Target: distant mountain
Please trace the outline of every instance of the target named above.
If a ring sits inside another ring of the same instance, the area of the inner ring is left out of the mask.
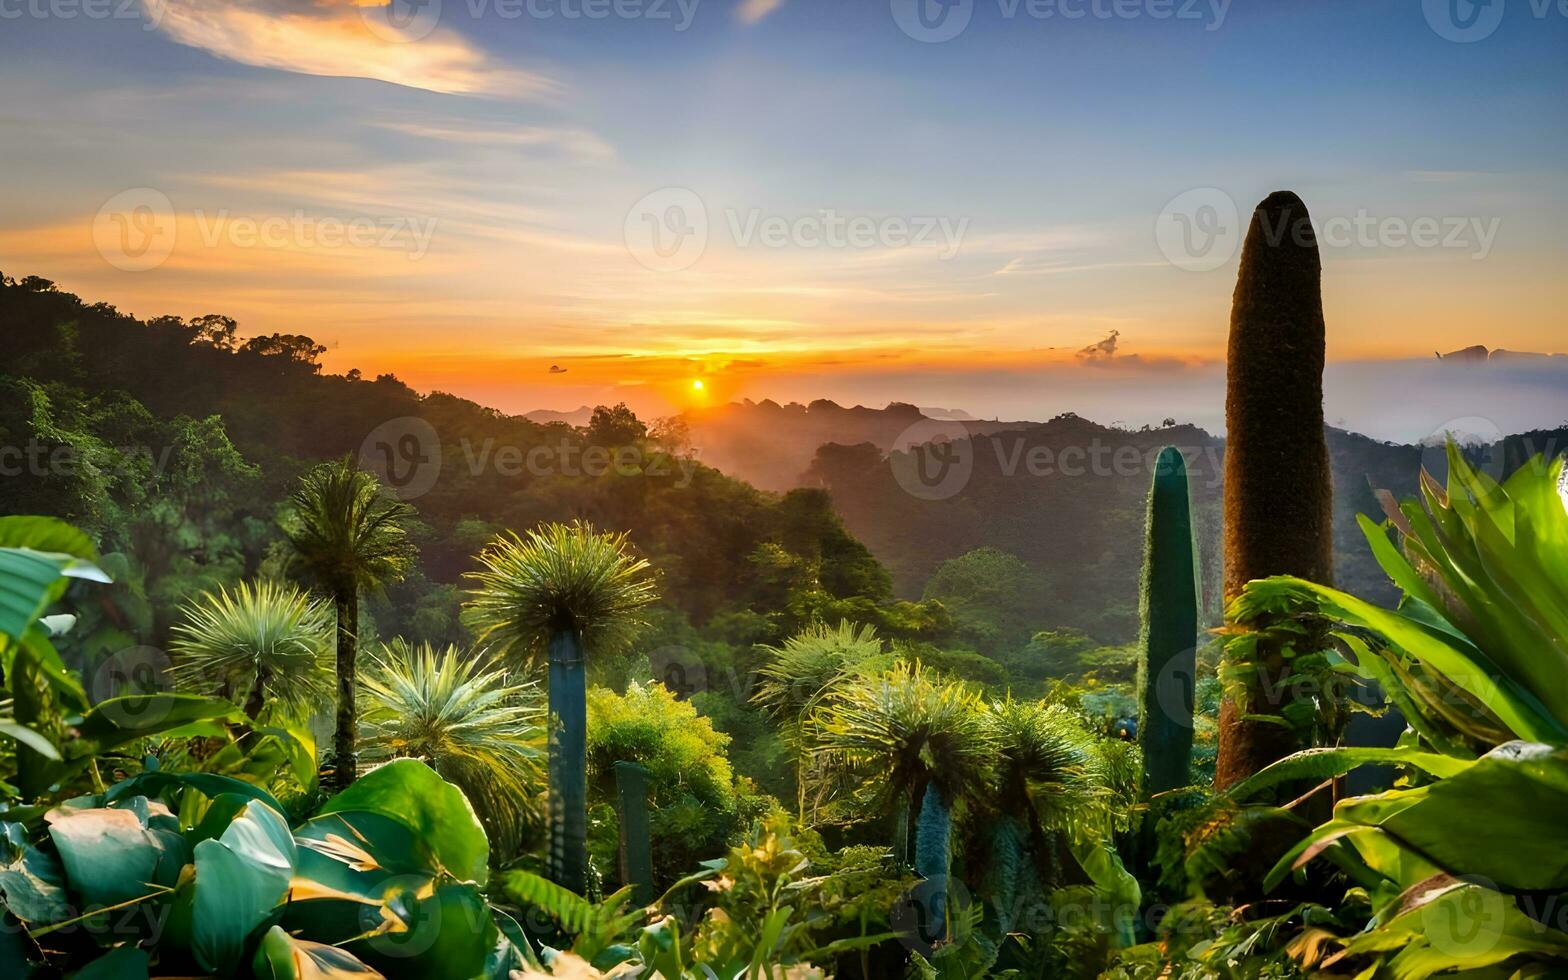
[[[684,414],[692,446],[703,462],[763,489],[781,492],[801,485],[818,448],[828,443],[853,444],[868,443],[885,452],[928,441],[947,432],[984,434],[1028,427],[1038,423],[975,420],[947,409],[923,410],[911,404],[893,403],[882,409],[855,406],[846,408],[828,400],[781,405],[773,400],[754,402],[748,400]]]
[[[1022,558],[1036,574],[1024,599],[1035,622],[1082,628],[1108,644],[1135,639],[1144,511],[1153,460],[1163,446],[1176,445],[1188,459],[1207,620],[1216,623],[1221,615],[1223,440],[1188,424],[1135,431],[1109,427],[1069,414],[1035,426],[974,435],[953,449],[924,447],[889,453],[872,444],[822,446],[807,473],[809,484],[827,489],[850,531],[890,569],[897,594],[918,599],[943,562],[981,548],[995,548]],[[1374,489],[1387,489],[1401,499],[1415,494],[1423,465],[1441,480],[1447,477],[1442,447],[1399,445],[1332,428],[1327,430],[1334,482],[1335,579],[1339,586],[1374,601],[1394,603],[1399,595],[1373,560],[1355,518],[1360,512],[1382,520]],[[1510,436],[1500,444],[1468,449],[1493,476],[1504,476],[1537,452],[1553,456],[1568,449],[1568,428]],[[946,483],[923,483],[920,467],[937,474],[942,459],[966,475]]]
[[[1568,354],[1556,353],[1521,352],[1502,349],[1489,349],[1483,345],[1475,345],[1447,353],[1437,353],[1437,359],[1447,362],[1476,364],[1487,363],[1501,363],[1540,362],[1555,359],[1568,359]]]
[[[592,407],[584,405],[572,411],[562,412],[541,409],[528,412],[521,417],[540,424],[564,423],[573,427],[583,427],[588,425],[592,414]]]

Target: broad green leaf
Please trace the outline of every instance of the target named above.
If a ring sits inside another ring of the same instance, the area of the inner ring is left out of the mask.
[[[0,634],[19,640],[43,614],[48,605],[62,595],[67,578],[79,578],[108,583],[109,577],[91,563],[66,554],[38,551],[27,548],[0,547]]]
[[[84,562],[98,563],[98,554],[91,540],[84,532],[65,522],[51,517],[22,515],[0,517],[0,548],[23,548],[35,551],[63,554]]]
[[[191,789],[212,800],[226,793],[237,794],[263,803],[276,812],[284,812],[283,805],[264,789],[253,784],[219,774],[196,772],[171,772],[164,770],[149,770],[117,783],[104,792],[102,803],[107,804],[138,795],[154,798],[185,789]]]
[[[439,886],[433,894],[423,895],[411,890],[400,903],[406,928],[373,935],[343,946],[370,966],[391,977],[418,978],[422,980],[469,980],[482,974],[487,958],[500,938],[489,909],[478,889],[469,883],[450,883]]]
[[[445,870],[458,879],[472,881],[482,886],[488,878],[488,840],[470,804],[460,791],[418,760],[400,759],[376,768],[358,779],[354,784],[327,803],[319,813],[326,814],[362,811],[381,814],[405,824],[425,842]]]
[[[14,739],[51,761],[60,762],[61,758],[58,750],[47,737],[23,725],[0,718],[0,734]]]
[[[240,720],[243,716],[241,711],[231,703],[219,698],[172,693],[126,695],[108,699],[96,705],[75,724],[84,745],[76,754],[86,754],[109,751],[139,739],[167,733],[195,722],[210,720]]]
[[[341,978],[373,978],[382,976],[345,950],[291,936],[279,926],[272,926],[264,936],[252,961],[252,972],[258,980],[337,980]]]
[[[145,812],[130,808],[54,809],[47,816],[50,836],[63,863],[71,891],[79,896],[81,907],[113,905],[147,896],[170,886],[187,858],[187,850],[180,836],[148,827]]]
[[[1328,747],[1304,750],[1275,763],[1229,789],[1229,795],[1239,802],[1280,783],[1305,780],[1320,781],[1345,774],[1362,765],[1406,765],[1439,777],[1453,776],[1467,767],[1473,762],[1406,748],[1342,747]]]
[[[27,844],[25,827],[18,823],[0,822],[0,899],[8,910],[18,918],[29,923],[47,923],[63,920],[69,916],[70,909],[64,885],[64,872],[55,856]]]
[[[296,847],[284,817],[260,802],[251,802],[229,823],[219,838],[201,841],[194,848],[195,877],[192,928],[192,949],[198,963],[209,970],[228,974],[240,959],[248,936],[275,914],[293,875]]]

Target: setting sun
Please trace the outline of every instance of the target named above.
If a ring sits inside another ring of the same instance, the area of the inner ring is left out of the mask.
[[[696,379],[691,382],[691,387],[694,392],[702,392],[705,388],[704,382],[700,379]]]

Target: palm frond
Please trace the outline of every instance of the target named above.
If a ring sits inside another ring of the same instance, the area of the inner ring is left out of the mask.
[[[818,703],[835,684],[847,678],[855,667],[882,653],[884,645],[871,624],[858,626],[842,619],[836,627],[819,622],[812,623],[777,646],[761,647],[769,659],[758,671],[761,681],[752,699],[771,716],[787,724],[792,724]]]
[[[436,651],[427,644],[411,645],[400,638],[382,647],[359,682],[364,702],[360,745],[366,758],[419,757],[466,794],[501,852],[515,851],[527,833],[541,819],[540,796],[546,784],[543,764],[544,712],[537,684],[512,680],[504,670],[451,646]]]
[[[829,795],[848,796],[857,811],[888,812],[918,787],[934,783],[947,801],[972,799],[989,785],[996,744],[985,720],[985,704],[977,694],[962,684],[945,681],[918,663],[901,662],[879,676],[853,680],[836,692],[806,718],[804,736],[818,760],[811,777],[822,782]]]
[[[243,705],[260,676],[266,703],[295,716],[304,716],[332,702],[334,669],[331,644],[333,616],[330,608],[291,586],[265,581],[202,594],[182,607],[182,620],[172,628],[170,678],[179,690],[206,694],[219,692]]]
[[[374,588],[402,577],[413,563],[417,551],[406,533],[405,522],[417,514],[412,507],[389,496],[374,476],[357,468],[351,458],[319,465],[307,473],[290,499],[291,512],[283,527],[293,548],[295,564],[309,579],[335,593]]]
[[[633,555],[626,533],[597,533],[591,524],[575,522],[568,524],[551,523],[520,536],[510,532],[498,538],[478,556],[482,569],[469,575],[475,583],[465,607],[465,621],[476,631],[482,649],[529,663],[542,656],[551,630],[573,628],[581,632],[586,649],[602,656],[625,646],[642,624],[636,613],[659,597],[648,562]]]

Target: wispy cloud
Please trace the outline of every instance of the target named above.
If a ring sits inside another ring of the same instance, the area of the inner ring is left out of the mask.
[[[783,6],[785,0],[743,0],[736,10],[736,18],[747,24],[755,24]]]
[[[615,149],[596,135],[583,129],[530,126],[505,127],[494,124],[472,125],[464,121],[431,123],[411,121],[381,121],[370,123],[374,127],[410,136],[450,143],[560,151],[584,160],[607,161],[615,158]]]
[[[247,65],[317,76],[365,78],[441,93],[528,99],[547,96],[557,89],[555,83],[539,74],[499,65],[457,33],[417,25],[400,32],[379,12],[384,5],[373,0],[362,6],[333,3],[300,7],[254,0],[227,0],[223,3],[209,3],[204,0],[143,0],[154,23],[174,41]]]

